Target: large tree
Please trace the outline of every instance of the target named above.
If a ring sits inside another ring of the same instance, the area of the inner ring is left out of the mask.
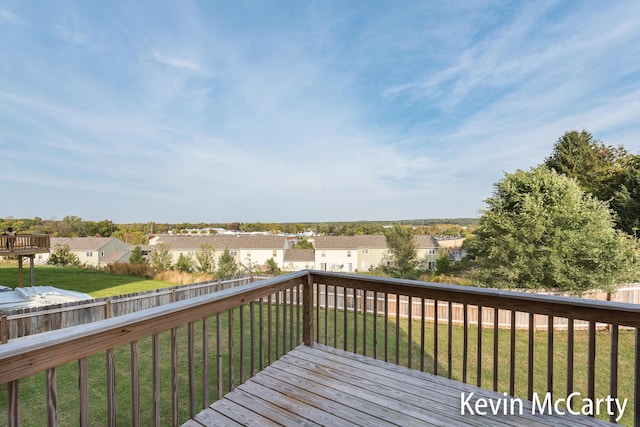
[[[567,131],[556,143],[551,156],[547,157],[544,164],[560,173],[577,180],[583,190],[590,193],[600,200],[610,200],[619,187],[624,175],[624,163],[629,155],[623,147],[608,146],[597,140],[586,130],[578,131]]]
[[[592,289],[609,290],[615,285],[630,279],[638,264],[637,241],[613,228],[613,218],[607,204],[584,192],[575,180],[544,167],[539,167],[528,171],[518,171],[512,174],[506,174],[505,178],[494,185],[494,193],[486,202],[488,207],[483,211],[474,237],[470,243],[470,248],[478,263],[473,277],[484,286],[503,288],[552,288],[579,293]]]
[[[397,224],[389,228],[385,229],[384,234],[386,238],[387,246],[391,254],[391,264],[389,270],[394,277],[414,279],[418,263],[417,254],[417,245],[413,228],[408,226],[404,226]]]

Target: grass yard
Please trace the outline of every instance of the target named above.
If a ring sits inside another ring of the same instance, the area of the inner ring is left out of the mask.
[[[105,271],[69,267],[35,266],[35,285],[40,286],[53,286],[58,288],[86,293],[95,298],[127,294],[175,286],[171,283],[133,276],[111,274]],[[15,288],[18,284],[18,267],[14,264],[0,265],[0,285]],[[30,282],[30,271],[27,263],[23,270],[23,280],[26,287]]]

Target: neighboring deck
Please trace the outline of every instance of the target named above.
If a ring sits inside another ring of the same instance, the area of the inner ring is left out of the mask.
[[[316,344],[312,347],[300,346],[290,352],[187,422],[182,427],[237,425],[267,425],[396,426],[453,425],[476,426],[510,425],[519,426],[603,426],[612,424],[589,417],[565,415],[532,414],[532,402],[524,401],[522,415],[481,415],[461,414],[461,393],[475,393],[472,403],[481,398],[491,399],[496,403],[505,401],[502,394],[433,375],[321,345]]]
[[[0,256],[31,256],[40,253],[49,253],[50,249],[50,236],[43,234],[18,234],[14,236],[10,236],[6,235],[0,235]]]

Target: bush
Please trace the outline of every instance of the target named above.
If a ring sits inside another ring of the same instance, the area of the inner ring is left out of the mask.
[[[117,263],[107,265],[106,270],[110,273],[115,274],[136,276],[146,278],[154,278],[155,272],[152,267],[148,264],[135,264],[120,262],[115,262]]]

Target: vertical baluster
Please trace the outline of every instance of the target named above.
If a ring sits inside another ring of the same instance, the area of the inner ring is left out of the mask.
[[[321,286],[323,286],[325,295],[326,295],[327,291],[327,285],[315,284],[314,302],[315,316],[315,342],[321,342],[321,337],[320,332],[321,328],[320,324],[321,292]]]
[[[384,297],[384,358],[385,362],[388,362],[388,331],[389,309],[389,296],[387,292],[385,292]]]
[[[88,362],[86,357],[85,357],[78,360],[79,391],[79,427],[86,427],[89,425],[88,404]]]
[[[478,325],[477,336],[477,381],[477,386],[481,388],[482,382],[482,335],[483,329],[482,320],[482,313],[483,307],[479,305],[477,308],[478,312],[477,327]]]
[[[179,426],[178,425],[179,395],[178,394],[179,369],[178,362],[178,349],[177,328],[171,328],[171,365],[172,387],[172,425],[175,427]]]
[[[634,426],[640,426],[640,328],[635,328],[635,342],[634,365]]]
[[[325,285],[325,291],[324,312],[324,344],[328,346],[328,323],[329,301],[329,289],[328,285]],[[317,341],[320,342],[320,340]],[[335,305],[335,300],[334,303]],[[318,309],[319,311],[319,306]]]
[[[610,386],[609,395],[615,400],[618,396],[618,360],[619,338],[619,328],[617,324],[612,324],[610,333],[611,337],[610,358]],[[610,422],[615,422],[616,417],[618,416],[617,411],[614,404],[614,409],[610,416]]]
[[[413,344],[412,335],[412,315],[413,297],[407,295],[407,330],[408,334],[407,343],[407,367],[411,369],[412,367],[412,342]]]
[[[569,396],[573,391],[574,364],[574,319],[570,318],[568,319],[567,342],[567,391],[566,395]]]
[[[159,339],[158,333],[152,336],[152,374],[153,378],[152,382],[153,390],[153,409],[152,413],[154,426],[160,426],[160,362]]]
[[[334,348],[338,348],[337,334],[338,322],[338,287],[334,285],[333,287],[334,293],[334,320],[333,324],[334,326],[333,330],[334,340]]]
[[[275,360],[279,359],[280,343],[280,292],[277,292],[275,299],[275,324],[276,329],[275,334]]]
[[[425,299],[421,297],[421,318],[420,325],[421,323],[420,340],[420,370],[424,372],[425,366],[425,362],[424,364],[425,356],[425,303]]]
[[[448,378],[452,380],[452,327],[453,305],[451,301],[448,301],[448,344],[447,342],[448,348],[447,362],[448,364]]]
[[[264,368],[265,353],[264,338],[264,308],[263,310],[264,303],[263,298],[260,298],[258,308],[259,306],[259,369],[261,372]]]
[[[47,410],[47,421],[49,427],[56,427],[58,424],[57,411],[58,407],[57,402],[57,390],[56,371],[55,367],[46,370],[45,374],[46,380],[46,388]]]
[[[255,358],[256,354],[255,331],[255,323],[256,325],[254,301],[251,301],[249,305],[250,309],[250,373],[249,378],[255,374],[256,362]]]
[[[493,320],[493,328],[494,326],[493,335],[493,390],[498,392],[498,373],[499,337],[499,309],[494,307],[493,312],[494,315]]]
[[[377,360],[378,338],[377,334],[378,314],[378,292],[374,290],[373,295],[373,358]]]
[[[115,394],[115,362],[114,349],[112,348],[106,351],[106,367],[107,399],[107,425],[111,427],[116,427],[116,417]]]
[[[240,346],[239,351],[240,363],[239,368],[240,380],[240,384],[244,383],[245,377],[245,341],[245,314],[244,316],[245,309],[245,305],[240,305],[239,310],[239,329],[240,327],[239,346]]]
[[[400,365],[400,295],[396,293],[395,297],[396,303],[395,326],[395,363]]]
[[[301,342],[301,330],[300,326],[301,318],[300,313],[301,307],[300,290],[300,286],[302,285],[297,285],[296,288],[295,300],[296,304],[295,303],[296,311],[296,339],[295,346],[297,347]]]
[[[287,295],[285,290],[282,295],[282,350],[281,355],[286,354],[287,332],[288,331],[287,324]]]
[[[343,301],[344,305],[343,320],[343,331],[344,335],[343,340],[343,350],[347,351],[348,341],[348,315],[347,317],[348,309],[348,300],[347,289],[345,286],[343,289]]]
[[[130,343],[131,376],[131,405],[132,427],[138,427],[140,424],[140,415],[139,392],[140,388],[139,384],[139,372],[140,368],[139,361],[139,345],[137,340]]]
[[[438,375],[438,340],[439,318],[438,320],[439,315],[438,311],[439,307],[439,303],[437,299],[433,299],[434,307],[434,318],[433,325],[434,329],[433,358],[434,362],[433,367],[433,371],[434,375]]]
[[[20,426],[20,415],[19,392],[19,384],[18,380],[14,380],[7,384],[7,403],[9,412],[8,417],[9,426],[12,427],[16,426]]]
[[[511,311],[510,339],[510,389],[509,393],[511,396],[515,396],[515,369],[516,347],[516,312],[512,310]]]
[[[268,333],[267,338],[267,365],[270,365],[272,361],[272,348],[273,322],[272,318],[273,314],[272,312],[273,308],[273,296],[269,295],[268,297],[267,316],[268,317],[267,324]],[[276,340],[277,343],[277,337]]]
[[[353,292],[353,301],[354,311],[353,320],[354,318],[353,325],[354,323],[353,332],[354,336],[353,341],[353,353],[357,354],[357,350],[358,346],[357,347],[358,337],[358,306],[357,291],[354,287]]]
[[[548,316],[547,356],[547,390],[549,393],[553,393],[553,384],[554,362],[554,316]]]
[[[362,309],[363,317],[363,355],[367,357],[367,311],[368,295],[368,291],[364,290],[363,293],[363,311]]]
[[[202,334],[203,338],[202,349],[203,366],[202,373],[202,407],[205,408],[209,405],[209,319],[205,317],[202,321]]]
[[[228,390],[230,391],[234,389],[234,384],[235,380],[234,375],[234,321],[233,308],[228,311],[228,369]]]
[[[588,340],[588,372],[587,376],[588,386],[588,398],[594,401],[595,395],[595,368],[596,346],[595,321],[589,321]]]
[[[533,400],[534,364],[534,328],[535,330],[534,321],[534,314],[529,312],[528,335],[529,336],[528,343],[528,400]]]
[[[195,370],[195,338],[194,323],[190,321],[187,325],[187,339],[188,337],[187,346],[187,352],[188,384],[189,390],[189,401],[190,419],[196,416],[196,393]]]
[[[294,310],[296,305],[294,301],[294,294],[293,288],[289,290],[289,298],[290,303],[289,305],[290,315],[290,319],[289,352],[294,348],[294,333],[295,329],[294,314]]]
[[[216,400],[221,399],[223,395],[223,376],[222,372],[223,366],[222,343],[222,333],[221,314],[217,312],[216,317],[216,360],[217,382],[217,393]]]
[[[467,384],[467,376],[468,354],[468,307],[466,303],[462,304],[463,310],[463,359],[462,363],[463,367],[462,376],[462,382]]]

